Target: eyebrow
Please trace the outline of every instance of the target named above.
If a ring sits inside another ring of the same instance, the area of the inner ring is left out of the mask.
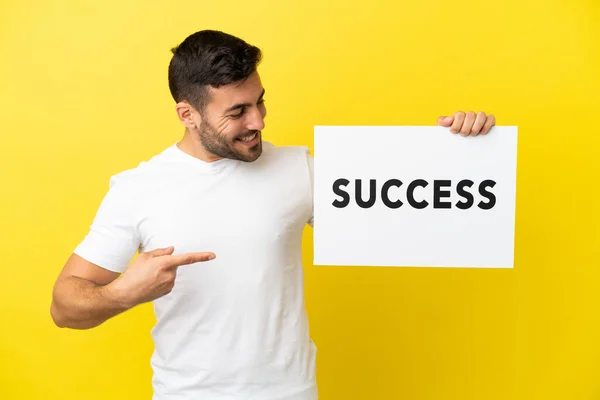
[[[225,113],[229,113],[230,112],[244,107],[248,107],[252,105],[253,104],[247,103],[239,103],[241,104],[236,104],[230,107],[226,110],[225,109]],[[257,101],[259,101],[263,98],[265,93],[265,89],[264,88],[260,96]]]

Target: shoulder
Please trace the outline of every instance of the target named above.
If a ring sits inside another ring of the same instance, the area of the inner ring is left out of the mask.
[[[137,166],[116,173],[110,176],[109,181],[109,190],[112,192],[122,193],[125,195],[135,192],[139,192],[142,187],[156,185],[161,178],[171,170],[176,170],[180,165],[175,157],[172,156],[172,149],[169,147],[145,160],[140,161]]]
[[[309,149],[307,146],[290,145],[286,146],[276,146],[268,142],[263,142],[263,153],[260,158],[256,161],[256,170],[263,171],[269,171],[272,177],[283,176],[287,179],[303,179],[307,177],[312,178],[314,167],[314,161]]]
[[[306,162],[307,159],[312,157],[308,146],[289,145],[285,146],[277,146],[269,142],[263,142],[263,154],[260,156],[266,161],[289,161],[296,160],[300,162]]]

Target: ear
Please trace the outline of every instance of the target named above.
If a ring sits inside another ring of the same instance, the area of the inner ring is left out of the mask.
[[[184,126],[189,129],[195,129],[197,126],[194,120],[197,120],[201,117],[197,110],[184,100],[176,104],[176,111],[179,119]]]

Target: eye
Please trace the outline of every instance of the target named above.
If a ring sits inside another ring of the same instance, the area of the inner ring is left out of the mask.
[[[242,109],[238,114],[234,114],[230,116],[235,119],[238,118],[239,118],[244,114],[244,110],[242,107]]]

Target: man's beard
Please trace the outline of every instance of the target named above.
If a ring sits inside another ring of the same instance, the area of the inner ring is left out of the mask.
[[[205,149],[214,155],[219,157],[247,162],[253,162],[262,154],[262,139],[260,136],[260,131],[245,131],[235,136],[235,138],[231,139],[219,133],[203,119],[199,128],[199,137],[201,142]],[[246,151],[242,152],[236,149],[235,145],[239,138],[249,135],[257,132],[259,136],[259,142],[255,145],[251,147],[248,147]]]

